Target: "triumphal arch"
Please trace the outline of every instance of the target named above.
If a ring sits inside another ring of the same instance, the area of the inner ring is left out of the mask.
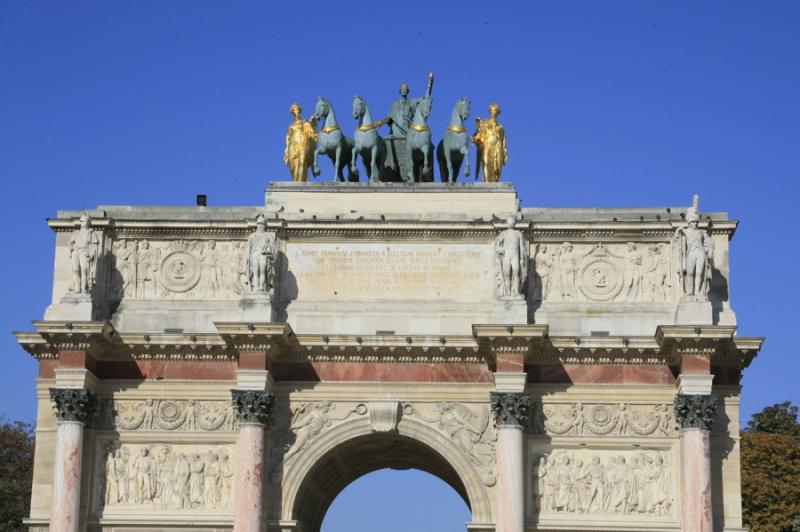
[[[381,468],[417,468],[443,479],[472,509],[468,531],[742,531],[739,442],[739,377],[761,347],[762,339],[739,337],[730,296],[729,245],[738,223],[722,212],[701,212],[697,199],[688,207],[624,209],[537,208],[521,205],[512,182],[498,181],[507,153],[497,105],[474,137],[486,178],[478,183],[454,183],[459,169],[450,167],[444,183],[424,182],[433,162],[413,157],[411,131],[425,132],[409,121],[406,139],[395,132],[387,154],[410,154],[394,171],[400,179],[384,179],[389,159],[381,160],[367,180],[304,182],[317,163],[304,142],[323,147],[323,133],[336,134],[328,103],[318,101],[317,120],[303,122],[298,105],[287,142],[287,161],[295,181],[272,183],[252,207],[163,207],[101,206],[86,212],[62,211],[48,221],[56,236],[52,302],[30,332],[16,332],[20,344],[39,362],[36,452],[30,530],[129,532],[158,531],[317,532],[334,497],[355,478]],[[469,106],[460,102],[450,132],[456,151]],[[362,117],[357,133],[370,133],[379,126]],[[355,169],[330,152],[338,171]]]

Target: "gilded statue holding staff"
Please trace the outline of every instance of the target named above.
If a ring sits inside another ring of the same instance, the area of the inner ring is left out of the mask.
[[[489,105],[490,117],[484,121],[479,117],[476,118],[476,131],[472,139],[477,149],[476,178],[481,170],[483,171],[484,182],[496,182],[500,180],[502,169],[508,158],[508,153],[504,128],[497,120],[500,113],[500,108],[495,102]]]
[[[299,104],[295,103],[291,106],[290,111],[294,118],[293,123],[289,126],[286,136],[284,160],[295,182],[308,182],[308,170],[312,167],[318,138],[316,119],[312,116],[310,120],[303,120],[301,115],[302,110]]]

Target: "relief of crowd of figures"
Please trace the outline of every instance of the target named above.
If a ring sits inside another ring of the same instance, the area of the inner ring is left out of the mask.
[[[173,400],[169,399],[123,400],[113,400],[109,398],[104,398],[99,401],[96,417],[96,426],[101,429],[112,429],[126,431],[142,431],[235,432],[238,428],[239,419],[234,407],[230,401]]]
[[[614,404],[585,404],[581,403],[563,404],[544,404],[536,403],[534,412],[531,418],[531,428],[533,433],[555,436],[575,435],[614,436],[658,436],[671,437],[677,434],[677,425],[673,415],[672,405],[633,405],[624,403]]]
[[[146,505],[153,509],[174,510],[199,510],[232,509],[234,462],[232,456],[232,446],[186,445],[142,444],[107,445],[101,466],[103,482],[101,493],[102,505],[106,508]]]
[[[532,300],[537,301],[566,302],[574,301],[667,302],[672,300],[674,269],[670,267],[672,250],[671,246],[665,243],[642,244],[630,242],[624,245],[586,244],[575,244],[565,242],[559,245],[539,244],[532,246]]]
[[[671,516],[673,507],[673,488],[667,452],[651,450],[621,452],[584,450],[576,451],[559,450],[534,455],[533,470],[535,512],[544,514],[548,513],[664,516]]]
[[[237,298],[247,291],[248,281],[246,273],[247,241],[158,241],[121,239],[114,242],[115,270],[112,280],[112,289],[116,299],[171,299],[212,297],[219,298]]]
[[[494,485],[495,445],[496,438],[490,422],[489,408],[483,408],[478,412],[465,405],[454,403],[437,403],[435,404],[404,404],[402,408],[402,416],[418,419],[434,426],[443,433],[457,449],[463,453],[481,473],[481,478],[486,485]],[[370,408],[367,404],[343,405],[327,401],[310,403],[302,402],[291,410],[289,419],[276,420],[273,430],[276,445],[272,446],[276,465],[271,473],[272,483],[279,483],[282,477],[284,465],[289,465],[297,455],[326,431],[352,417],[366,415]]]

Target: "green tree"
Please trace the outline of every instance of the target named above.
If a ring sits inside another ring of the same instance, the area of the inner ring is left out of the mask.
[[[754,532],[800,532],[800,423],[798,419],[798,407],[785,402],[766,408],[752,417],[742,434],[741,447],[743,514],[745,524]]]
[[[22,520],[29,515],[32,481],[34,446],[33,431],[31,425],[21,422],[0,424],[0,529],[4,532],[19,531],[24,530]]]

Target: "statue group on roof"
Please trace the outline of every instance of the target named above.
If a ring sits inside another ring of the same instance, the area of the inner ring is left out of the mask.
[[[353,138],[345,135],[330,101],[322,97],[317,98],[314,114],[307,120],[302,119],[302,110],[296,102],[289,109],[295,119],[287,130],[284,158],[294,181],[307,183],[309,171],[315,176],[322,174],[318,163],[319,155],[325,155],[332,161],[337,181],[359,182],[360,178],[357,162],[360,156],[368,182],[434,182],[434,158],[438,164],[441,182],[455,183],[464,166],[464,177],[470,176],[469,151],[470,141],[476,146],[475,180],[482,174],[484,183],[499,181],[508,156],[505,132],[498,120],[501,108],[495,103],[489,105],[489,119],[476,118],[476,131],[470,136],[465,125],[470,115],[470,99],[463,97],[457,100],[452,111],[450,122],[443,137],[435,148],[428,121],[433,107],[432,91],[434,78],[430,72],[425,95],[419,98],[409,98],[410,88],[405,82],[400,87],[400,99],[392,103],[388,115],[375,121],[365,99],[357,95],[352,100],[352,115],[356,123]],[[380,127],[388,126],[389,136],[381,137]]]

